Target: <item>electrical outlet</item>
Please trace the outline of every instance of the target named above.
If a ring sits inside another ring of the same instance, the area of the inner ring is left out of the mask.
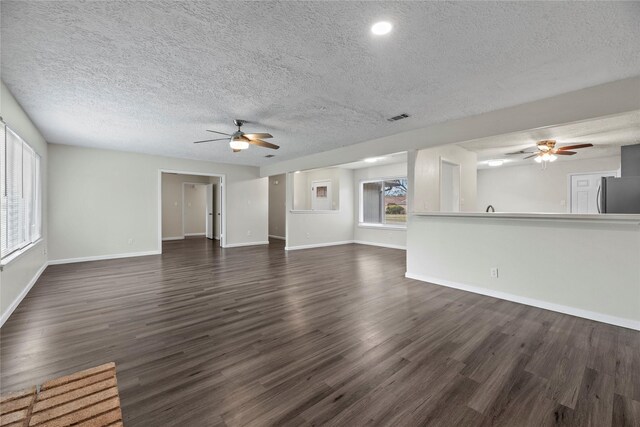
[[[129,238],[127,243],[129,244],[127,245],[132,245],[134,241],[133,238]]]
[[[490,269],[490,274],[491,278],[498,278],[498,268],[496,267]]]
[[[251,236],[251,230],[248,230],[247,232],[247,236]]]

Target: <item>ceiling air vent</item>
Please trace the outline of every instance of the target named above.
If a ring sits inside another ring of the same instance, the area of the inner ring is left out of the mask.
[[[386,119],[391,122],[392,122],[404,119],[410,117],[408,114],[404,113],[399,115]]]
[[[272,154],[269,154],[264,156],[266,158],[271,158],[276,156]]]

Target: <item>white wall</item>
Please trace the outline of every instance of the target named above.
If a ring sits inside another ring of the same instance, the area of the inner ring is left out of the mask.
[[[340,188],[341,184],[340,179],[341,173],[339,168],[323,168],[295,173],[293,179],[293,207],[297,210],[312,210],[311,193],[312,185],[314,181],[322,181],[327,180],[331,181],[332,209],[337,210],[340,206]]]
[[[158,236],[159,213],[158,198],[160,169],[184,172],[226,174],[227,246],[268,242],[268,178],[259,178],[257,168],[145,155],[141,154],[85,148],[54,144],[49,146],[49,172],[48,176],[50,196],[49,213],[50,239],[50,260],[63,260],[135,254],[154,253],[160,250]]]
[[[338,243],[352,242],[354,235],[354,196],[353,171],[346,169],[336,169],[339,182],[339,209],[334,211],[293,211],[293,177],[297,174],[288,174],[287,189],[287,225],[286,243],[287,249],[297,249],[308,247],[327,245]]]
[[[162,173],[162,235],[163,239],[170,239],[183,238],[183,183],[190,182],[209,183],[211,178],[219,179],[216,177],[212,177],[193,175],[176,174]],[[190,212],[185,207],[185,213]],[[204,222],[201,227],[204,229]]]
[[[269,235],[277,237],[285,238],[286,232],[286,174],[274,175],[276,176],[269,177]]]
[[[393,164],[376,166],[354,170],[354,240],[359,243],[369,244],[400,248],[406,248],[406,229],[398,228],[377,228],[359,225],[360,193],[361,182],[367,180],[382,178],[407,177],[407,162]]]
[[[413,196],[414,194],[414,209],[419,212],[440,212],[440,179],[441,159],[460,165],[460,211],[476,211],[477,181],[477,154],[455,145],[446,145],[418,151],[415,163]]]
[[[478,197],[476,210],[484,212],[487,206],[491,205],[499,212],[538,212],[557,213],[568,212],[570,203],[568,181],[568,174],[582,172],[593,172],[614,171],[620,169],[620,156],[611,157],[569,160],[549,163],[546,169],[542,170],[540,164],[533,162],[527,165],[507,166],[478,170]]]
[[[48,147],[46,141],[2,81],[0,91],[0,113],[6,124],[27,142],[41,157],[41,175],[42,179],[41,186],[43,195],[42,202],[42,238],[37,244],[2,268],[0,275],[0,324],[1,326],[28,291],[47,264],[47,250],[49,238],[48,225],[48,193],[46,177],[49,163],[48,156]]]
[[[412,216],[407,240],[407,276],[482,293],[629,327],[640,328],[640,219],[627,223],[597,220],[519,219],[492,218],[490,213],[481,218]],[[498,267],[499,278],[490,278],[491,267]]]

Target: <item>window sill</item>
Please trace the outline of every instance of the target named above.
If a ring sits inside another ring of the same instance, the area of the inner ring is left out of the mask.
[[[19,250],[12,253],[1,260],[0,261],[0,271],[2,271],[6,265],[18,258],[22,255],[28,252],[44,240],[41,238]]]
[[[406,229],[406,225],[398,225],[378,224],[364,223],[360,223],[359,222],[358,227],[362,228],[381,229],[388,230],[405,231]]]

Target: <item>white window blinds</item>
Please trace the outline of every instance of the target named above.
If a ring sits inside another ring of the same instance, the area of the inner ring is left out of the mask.
[[[1,180],[0,185],[2,193],[0,211],[0,256],[3,258],[38,240],[41,233],[41,207],[40,158],[35,151],[14,132],[2,123],[0,138],[0,154]]]

